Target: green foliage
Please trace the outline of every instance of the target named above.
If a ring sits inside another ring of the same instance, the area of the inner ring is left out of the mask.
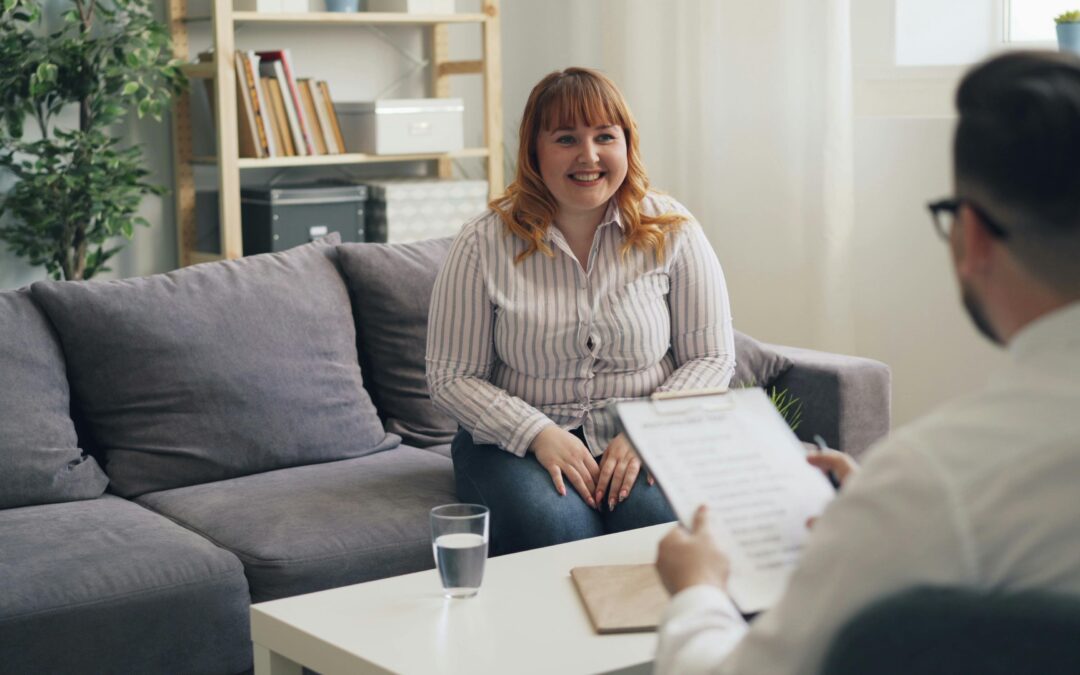
[[[803,407],[801,399],[790,394],[788,389],[778,391],[774,385],[771,389],[766,390],[772,402],[794,433],[801,424]],[[732,388],[748,388],[758,386],[752,377],[751,380],[732,384]]]
[[[46,268],[55,279],[88,279],[107,268],[104,264],[125,245],[114,237],[132,238],[135,225],[150,225],[135,215],[143,195],[164,193],[164,188],[148,183],[140,147],[122,148],[115,127],[132,112],[160,121],[170,98],[188,84],[171,52],[170,38],[164,26],[153,19],[150,0],[0,0],[0,165],[17,179],[9,193],[0,197],[0,216],[8,215],[7,224],[0,226],[0,237],[12,252]],[[46,27],[41,17],[45,5],[63,5],[59,28]],[[78,128],[64,128],[56,118],[77,105]],[[37,133],[26,139],[26,123],[35,125]]]
[[[803,405],[800,398],[791,395],[787,389],[780,391],[774,386],[768,392],[772,402],[794,433],[801,426],[802,419]]]
[[[1059,24],[1062,23],[1076,23],[1080,22],[1080,10],[1072,10],[1055,17],[1055,22]]]

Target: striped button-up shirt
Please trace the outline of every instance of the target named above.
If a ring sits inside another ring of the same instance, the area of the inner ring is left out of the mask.
[[[536,435],[551,422],[569,430],[581,426],[591,453],[601,455],[615,433],[615,420],[605,406],[612,401],[649,395],[655,391],[691,389],[727,385],[735,364],[729,300],[721,267],[699,224],[682,205],[667,196],[649,195],[642,204],[642,212],[654,215],[677,211],[690,219],[667,235],[665,258],[633,248],[623,257],[623,223],[613,200],[594,236],[586,267],[581,266],[561,232],[552,225],[545,236],[554,253],[553,259],[538,251],[517,264],[514,259],[527,245],[508,231],[497,214],[490,211],[466,224],[456,238],[435,284],[430,310],[427,349],[427,378],[433,402],[468,430],[476,443],[494,444],[522,457]]]

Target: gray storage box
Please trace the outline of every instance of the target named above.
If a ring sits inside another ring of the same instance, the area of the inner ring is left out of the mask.
[[[368,241],[384,241],[402,243],[432,238],[455,235],[465,222],[481,214],[487,209],[488,183],[482,180],[449,180],[428,178],[365,180],[370,192],[367,226]]]
[[[255,189],[241,190],[241,202],[244,255],[281,251],[306,243],[332,232],[339,232],[343,242],[365,242],[365,204],[368,194],[367,186],[346,183],[330,182],[301,185],[286,185]]]

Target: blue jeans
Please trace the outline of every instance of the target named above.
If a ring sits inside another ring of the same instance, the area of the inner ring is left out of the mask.
[[[645,471],[641,471],[627,499],[608,512],[605,500],[599,512],[590,508],[567,480],[565,497],[559,495],[548,472],[531,453],[520,458],[494,445],[475,445],[469,432],[459,430],[451,445],[457,495],[462,502],[482,504],[490,509],[490,550],[492,555],[500,555],[673,521],[675,517],[659,488],[647,484]]]

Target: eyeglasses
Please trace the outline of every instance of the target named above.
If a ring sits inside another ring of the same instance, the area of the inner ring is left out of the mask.
[[[937,232],[945,240],[949,240],[953,226],[957,218],[957,213],[962,205],[966,205],[980,217],[987,229],[994,237],[1004,240],[1009,238],[1009,233],[997,221],[992,218],[980,207],[970,200],[962,198],[946,198],[932,202],[927,205]]]

